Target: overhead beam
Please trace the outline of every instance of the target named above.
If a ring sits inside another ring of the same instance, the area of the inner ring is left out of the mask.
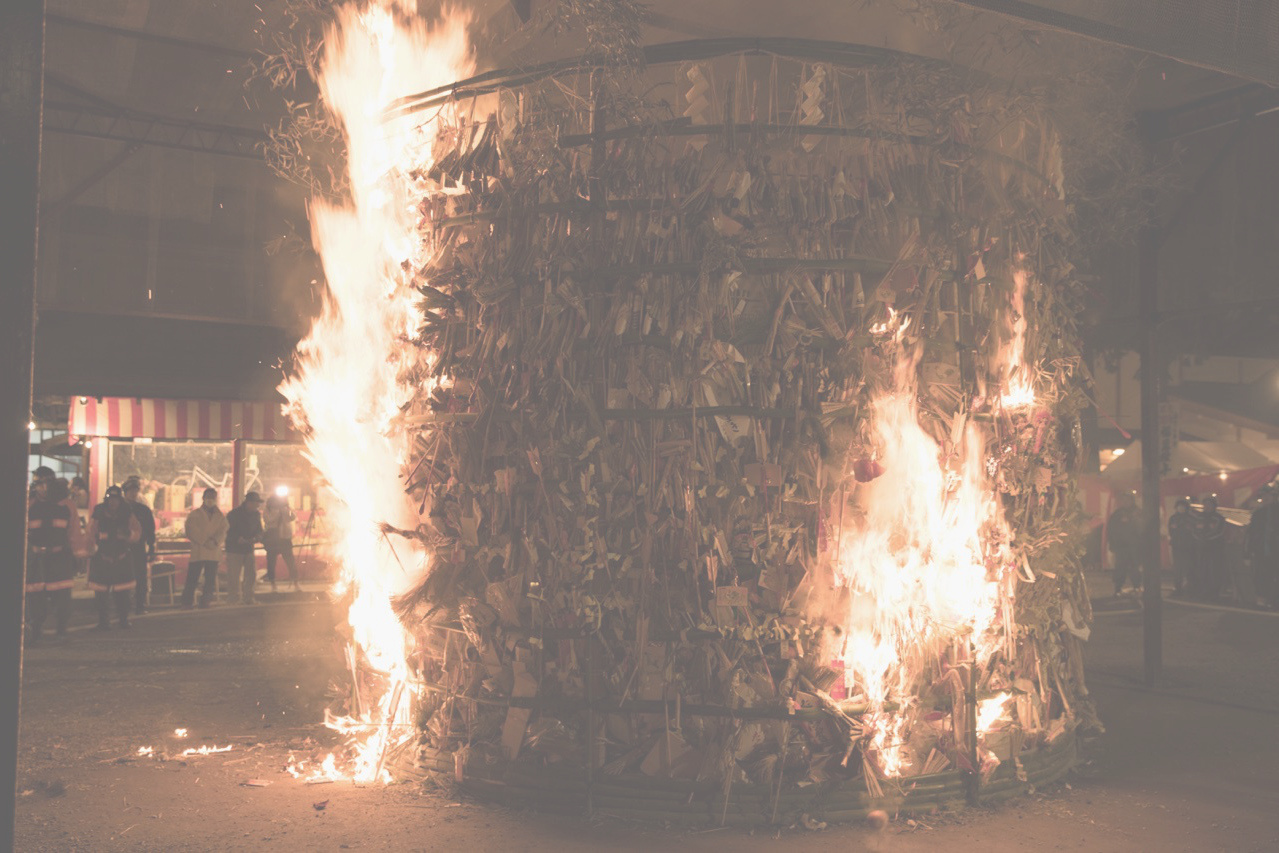
[[[1210,51],[1210,46],[1233,34],[1222,29],[1216,32],[1200,17],[1200,26],[1185,27],[1185,37],[1175,38],[1153,32],[1149,24],[1155,15],[1171,16],[1184,15],[1186,11],[1166,1],[1145,4],[1146,26],[1123,26],[1103,20],[1072,14],[1050,6],[1018,0],[951,0],[958,4],[1011,17],[1045,28],[1070,33],[1097,41],[1138,50],[1192,65],[1272,85],[1279,85],[1279,40],[1273,32],[1260,34],[1264,46],[1259,55],[1237,56],[1234,62],[1224,61],[1223,53]],[[1213,10],[1208,2],[1201,2],[1198,8],[1205,14]],[[1264,12],[1266,4],[1254,4]],[[1214,5],[1219,7],[1227,5],[1219,0]]]
[[[119,111],[127,111],[123,105],[92,92],[57,72],[46,69],[44,75],[46,85],[51,84],[55,87],[67,93],[75,96],[96,107]]]
[[[212,399],[278,399],[275,390],[283,375],[279,365],[289,360],[298,336],[274,325],[244,320],[66,310],[42,306],[36,337],[35,387],[40,396],[70,396],[80,394],[131,397],[206,397]],[[93,359],[82,358],[84,351],[96,353]],[[67,340],[77,341],[77,348],[67,348]]]
[[[60,101],[47,101],[44,107],[44,129],[49,132],[82,136],[247,159],[265,162],[258,146],[268,140],[267,132],[247,128],[186,120],[163,116]]]
[[[126,161],[134,153],[142,147],[141,142],[125,143],[117,153],[101,164],[78,182],[61,197],[43,206],[40,218],[45,222],[56,217],[91,188]]]
[[[1143,138],[1154,144],[1166,143],[1221,128],[1245,122],[1279,111],[1279,90],[1254,84],[1223,91],[1167,110],[1142,113],[1139,117]]]
[[[253,58],[257,52],[182,37],[168,36],[148,31],[114,25],[49,12],[44,19],[49,22],[65,27],[99,33],[103,33],[136,40],[162,44],[182,49],[238,58]]]

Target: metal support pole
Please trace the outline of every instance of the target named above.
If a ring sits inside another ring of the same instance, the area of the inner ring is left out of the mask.
[[[1146,685],[1153,687],[1158,683],[1162,664],[1162,594],[1161,583],[1162,557],[1160,523],[1160,485],[1161,473],[1159,413],[1160,383],[1164,370],[1159,344],[1158,289],[1158,261],[1159,229],[1149,225],[1140,232],[1138,250],[1139,302],[1142,336],[1140,364],[1141,382],[1142,488],[1142,543],[1144,635],[1144,672]]]
[[[0,529],[0,564],[6,568],[0,576],[10,592],[0,595],[0,686],[0,774],[0,849],[12,850],[14,843],[19,717],[22,670],[23,613],[26,567],[26,494],[29,444],[28,424],[32,400],[36,254],[43,57],[44,0],[12,0],[0,4],[0,325]]]
[[[586,720],[586,818],[593,819],[595,806],[594,799],[594,780],[596,745],[596,724],[594,686],[593,687],[594,669],[593,634],[587,633],[585,637],[585,690],[587,707]]]
[[[232,444],[233,457],[232,484],[232,496],[231,503],[232,507],[238,506],[243,497],[243,490],[245,486],[243,474],[244,461],[243,439],[233,439]]]
[[[975,669],[974,653],[970,642],[968,660],[962,669],[965,695],[965,750],[972,765],[972,770],[966,779],[966,800],[971,807],[980,804],[981,767],[982,763],[978,748],[976,684],[978,675]]]

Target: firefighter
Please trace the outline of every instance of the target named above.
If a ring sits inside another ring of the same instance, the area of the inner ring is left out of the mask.
[[[1228,570],[1226,563],[1226,520],[1218,511],[1218,502],[1215,495],[1209,495],[1202,499],[1202,508],[1196,517],[1194,531],[1197,543],[1196,574],[1192,580],[1191,589],[1193,596],[1201,600],[1214,601],[1219,599],[1223,576]]]
[[[99,618],[98,630],[109,629],[109,609],[113,600],[120,628],[128,628],[131,594],[136,584],[130,556],[130,546],[140,541],[142,533],[140,524],[125,502],[120,486],[112,486],[107,489],[104,501],[94,509],[90,524],[90,537],[95,547],[89,570],[89,588],[94,590]]]
[[[149,562],[154,559],[156,546],[156,523],[152,510],[140,499],[141,483],[139,477],[133,476],[126,480],[122,489],[124,497],[130,510],[138,520],[141,531],[141,540],[131,545],[129,558],[133,567],[135,583],[134,597],[135,613],[139,615],[144,614],[148,595],[149,574],[148,567]]]
[[[1176,501],[1174,513],[1168,521],[1167,526],[1174,573],[1175,595],[1179,597],[1186,593],[1190,579],[1196,576],[1195,568],[1197,541],[1195,537],[1196,518],[1191,511],[1191,503],[1189,498],[1183,497]]]
[[[73,517],[65,502],[67,487],[63,480],[42,478],[35,481],[34,500],[28,511],[28,551],[26,593],[27,614],[26,621],[28,643],[34,645],[42,641],[42,627],[51,603],[54,611],[57,637],[65,639],[69,621],[74,560],[70,534]]]

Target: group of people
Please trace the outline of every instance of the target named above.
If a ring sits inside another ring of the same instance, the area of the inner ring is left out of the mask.
[[[132,477],[122,486],[110,486],[103,502],[94,508],[85,527],[78,510],[83,481],[68,483],[44,465],[34,471],[28,509],[28,560],[26,584],[26,642],[37,645],[43,638],[43,624],[52,610],[57,637],[64,637],[68,629],[73,582],[81,560],[88,559],[88,587],[94,591],[101,629],[109,626],[109,611],[113,602],[120,627],[128,628],[130,611],[141,613],[145,610],[149,559],[155,554],[156,524],[150,508],[140,500],[141,481]]]
[[[276,590],[275,567],[283,559],[294,589],[299,588],[292,543],[295,515],[285,499],[273,495],[264,502],[256,491],[248,491],[243,502],[224,515],[217,505],[218,492],[210,487],[203,492],[201,505],[193,510],[185,519],[185,534],[191,545],[190,559],[182,596],[182,606],[187,609],[194,608],[196,591],[203,576],[203,585],[199,605],[202,609],[211,606],[216,596],[216,579],[219,564],[225,555],[228,578],[228,598],[231,603],[255,603],[256,577],[255,545],[261,541],[266,551],[266,581]]]
[[[82,561],[88,561],[87,587],[94,592],[99,631],[109,629],[112,607],[120,628],[130,628],[129,615],[146,611],[150,563],[156,558],[156,520],[150,508],[140,498],[142,482],[136,476],[107,489],[103,501],[92,509],[85,526],[78,511],[87,494],[82,480],[69,484],[44,465],[34,471],[28,501],[28,552],[26,586],[26,643],[39,644],[44,636],[44,623],[52,612],[57,638],[65,637],[69,626],[73,583]],[[217,505],[218,492],[212,488],[204,490],[202,504],[187,516],[185,530],[191,546],[191,557],[182,598],[183,606],[191,609],[201,574],[205,578],[200,607],[210,607],[215,597],[217,572],[225,549],[230,601],[253,603],[256,580],[255,545],[263,542],[267,556],[267,582],[276,590],[275,566],[283,558],[295,590],[298,585],[292,542],[295,515],[285,499],[273,496],[264,503],[257,492],[249,491],[241,505],[224,515]]]
[[[1232,583],[1241,603],[1251,604],[1258,601],[1271,607],[1279,606],[1279,496],[1273,488],[1265,487],[1259,492],[1254,502],[1249,523],[1240,548],[1231,546],[1230,525],[1220,511],[1215,495],[1205,496],[1196,510],[1189,498],[1179,498],[1167,526],[1173,573],[1174,596],[1204,601],[1217,601]],[[1142,519],[1132,493],[1119,495],[1106,527],[1107,542],[1113,558],[1112,571],[1115,595],[1121,595],[1130,581],[1134,589],[1142,587],[1141,531]],[[1240,571],[1244,555],[1250,575]]]
[[[1174,595],[1207,601],[1217,601],[1231,576],[1227,543],[1227,521],[1219,511],[1216,496],[1209,495],[1202,498],[1200,510],[1195,511],[1189,498],[1179,498],[1167,525],[1173,571]]]

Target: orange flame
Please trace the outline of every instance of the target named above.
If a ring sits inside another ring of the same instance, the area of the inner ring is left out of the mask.
[[[1003,368],[1004,389],[1001,401],[1005,409],[1022,409],[1033,405],[1035,401],[1032,367],[1025,363],[1025,344],[1027,325],[1025,314],[1025,297],[1029,276],[1025,269],[1016,269],[1013,274],[1014,290],[1011,300],[1012,304],[1011,326],[1012,338],[998,355]]]
[[[1001,692],[995,696],[979,701],[977,708],[977,730],[982,733],[991,731],[997,723],[1004,719],[1006,706],[1012,694],[1006,692]]]
[[[922,427],[917,402],[918,349],[904,341],[905,324],[890,316],[892,342],[884,344],[896,352],[892,384],[872,400],[872,431],[885,476],[856,486],[854,498],[860,508],[839,532],[834,560],[835,584],[845,592],[844,609],[836,619],[844,627],[835,656],[843,663],[846,686],[871,707],[865,723],[874,732],[870,741],[885,776],[903,775],[911,760],[904,749],[907,717],[942,652],[958,641],[969,645],[976,663],[985,664],[1001,643],[1000,603],[1011,568],[1010,533],[987,469],[986,439],[975,423],[962,422],[952,426],[953,447],[946,449]],[[896,712],[882,713],[891,703]]]
[[[429,569],[428,553],[418,544],[404,539],[393,544],[382,525],[411,530],[419,523],[416,511],[392,473],[402,472],[411,435],[397,417],[403,402],[431,391],[409,376],[423,375],[420,350],[405,343],[420,320],[412,274],[428,264],[430,248],[418,236],[416,204],[430,188],[423,185],[442,113],[424,126],[420,118],[387,119],[383,113],[396,99],[469,76],[474,70],[465,14],[447,11],[435,26],[408,18],[411,2],[341,6],[327,35],[319,82],[324,102],[342,124],[347,145],[350,201],[340,204],[317,198],[311,204],[313,241],[323,261],[328,290],[322,313],[298,349],[297,372],[280,387],[291,416],[306,424],[308,456],[343,506],[333,516],[336,556],[343,572],[334,591],[351,596],[348,618],[359,663],[378,676],[381,695],[363,696],[355,717],[330,724],[355,738],[351,778],[357,781],[390,781],[383,764],[388,751],[412,736],[412,700],[417,692],[408,660],[414,641],[393,610],[394,599],[417,584]]]

